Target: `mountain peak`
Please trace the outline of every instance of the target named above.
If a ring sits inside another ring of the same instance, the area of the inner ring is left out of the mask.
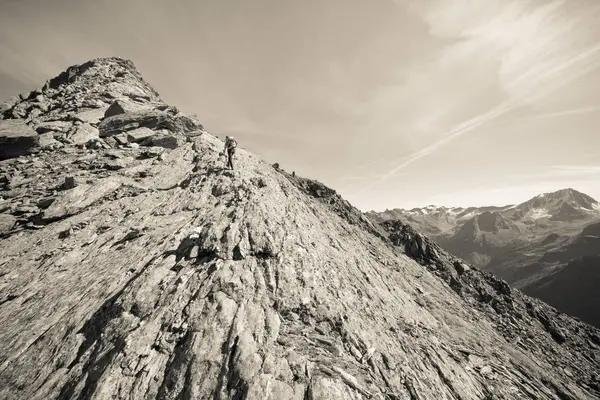
[[[567,201],[583,201],[589,203],[596,203],[597,201],[590,196],[586,194],[576,190],[572,188],[565,188],[553,192],[549,192],[538,195],[536,198],[555,199],[561,199]]]
[[[594,214],[599,210],[600,204],[593,198],[572,188],[567,188],[552,192],[544,193],[536,196],[531,199],[512,208],[511,211],[514,215],[514,218],[522,218],[534,220],[547,217],[555,220],[566,221],[580,218],[584,218],[591,213]]]
[[[542,193],[534,197],[546,197],[561,196],[568,195],[573,192],[577,191],[571,188],[565,188],[563,189],[559,189],[554,191]]]
[[[112,104],[115,100],[122,99],[135,103],[143,103],[164,104],[159,95],[143,78],[132,61],[116,57],[99,58],[80,64],[72,65],[55,77],[50,79],[40,88],[19,96],[0,106],[0,119],[26,119],[30,122],[43,116],[45,120],[52,120],[57,113],[76,111],[75,106],[81,109],[97,109]]]
[[[40,88],[12,99],[0,106],[0,132],[0,160],[43,150],[56,149],[71,145],[115,147],[143,141],[155,144],[159,142],[164,146],[177,146],[175,135],[203,131],[203,126],[195,117],[183,115],[177,108],[166,105],[155,90],[144,79],[132,61],[116,57],[94,59],[84,63],[71,66],[57,76],[49,80]]]
[[[83,80],[79,86],[83,86],[83,84],[91,84],[94,86],[105,84],[120,80],[129,80],[131,84],[134,81],[145,85],[147,90],[157,97],[158,95],[145,81],[133,62],[130,60],[117,57],[106,57],[104,58],[97,58],[80,64],[72,65],[55,77],[47,81],[43,87],[42,91],[56,90],[63,86],[76,83],[79,79]]]

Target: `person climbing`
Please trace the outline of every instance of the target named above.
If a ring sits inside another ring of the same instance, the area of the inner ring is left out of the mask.
[[[233,164],[233,157],[235,153],[235,150],[237,146],[237,141],[231,136],[226,136],[224,152],[223,152],[227,157],[228,161],[227,162],[227,167],[233,170],[234,169]]]

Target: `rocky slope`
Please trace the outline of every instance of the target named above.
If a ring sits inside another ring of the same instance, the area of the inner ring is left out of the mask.
[[[0,163],[2,179],[0,272],[0,398],[9,399],[465,399],[600,399],[600,332],[510,288],[506,283],[465,264],[408,226],[393,221],[376,226],[331,189],[275,168],[242,149],[237,152],[237,171],[226,170],[219,154],[224,142],[203,131],[200,123],[163,104],[130,63],[119,59],[100,59],[72,68],[43,87],[2,107],[4,136],[9,144]],[[55,142],[43,143],[49,132]]]

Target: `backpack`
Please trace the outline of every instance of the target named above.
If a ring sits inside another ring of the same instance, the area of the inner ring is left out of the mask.
[[[235,139],[231,138],[228,141],[227,145],[227,149],[235,149],[237,147],[237,143]]]

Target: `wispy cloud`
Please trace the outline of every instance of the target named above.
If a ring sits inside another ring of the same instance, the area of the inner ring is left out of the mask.
[[[375,179],[384,177],[384,175],[375,175],[377,176],[369,175],[366,175],[362,176],[346,176],[340,179],[340,182],[359,181],[363,181]],[[394,174],[394,176],[405,176],[409,174],[407,173],[401,173],[403,172]]]
[[[563,189],[570,187],[583,192],[599,200],[600,200],[600,181],[594,180],[584,177],[580,179],[575,179],[572,177],[564,177],[564,180],[537,180],[529,182],[513,184],[505,183],[497,184],[493,186],[482,186],[460,191],[437,194],[422,201],[414,206],[421,207],[427,204],[431,204],[449,206],[491,206],[489,205],[501,206],[521,203],[539,194],[551,192]]]
[[[517,108],[526,101],[544,96],[567,85],[573,81],[599,68],[600,64],[600,59],[589,60],[600,53],[600,42],[574,56],[566,59],[542,72],[535,79],[535,86],[529,81],[528,91],[508,99],[497,106],[457,125],[448,132],[439,140],[407,157],[403,162],[358,192],[360,194],[383,182],[411,164],[433,153],[444,146],[479,127]],[[585,65],[579,66],[585,61]]]
[[[590,106],[574,109],[566,110],[548,113],[534,115],[518,119],[515,121],[524,121],[539,120],[559,117],[572,116],[583,115],[593,113],[600,112],[600,106]]]
[[[577,176],[594,175],[600,175],[600,165],[583,166],[577,165],[558,165],[554,166],[548,166],[548,173],[554,175],[567,175],[571,176],[573,175]]]

